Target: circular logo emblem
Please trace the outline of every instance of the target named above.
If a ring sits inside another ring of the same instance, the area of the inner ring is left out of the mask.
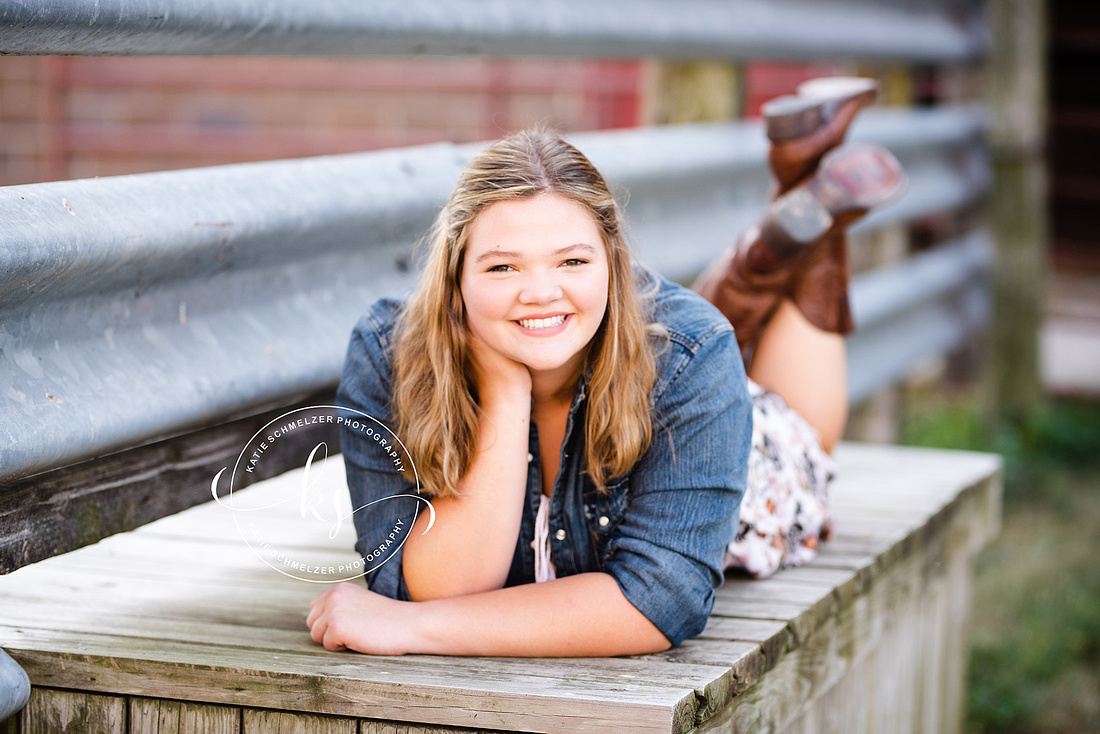
[[[218,488],[229,468],[225,466],[211,481],[213,499],[231,511],[238,532],[251,551],[270,568],[293,578],[314,583],[333,583],[362,577],[389,561],[404,544],[421,510],[429,511],[427,530],[434,524],[435,510],[421,493],[415,466],[403,443],[385,424],[362,412],[340,406],[324,405],[298,408],[271,420],[252,436],[241,451],[228,478],[228,491],[220,495]],[[358,438],[357,449],[374,470],[412,476],[407,492],[376,498],[353,507],[344,478],[342,457],[330,455],[330,448],[340,435]],[[360,538],[364,552],[363,556],[334,562],[332,550],[346,536],[349,549],[356,539],[355,527],[372,528],[364,513],[383,511],[382,503],[401,503],[401,512],[387,512],[384,527]],[[264,464],[296,468],[253,485],[256,478],[270,476]]]

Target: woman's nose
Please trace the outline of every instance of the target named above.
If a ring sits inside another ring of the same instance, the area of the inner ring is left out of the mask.
[[[562,298],[563,294],[562,288],[550,274],[544,274],[535,272],[528,275],[519,295],[520,302],[526,304],[535,304],[548,303]]]

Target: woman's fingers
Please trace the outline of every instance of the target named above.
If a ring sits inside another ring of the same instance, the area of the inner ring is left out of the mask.
[[[498,389],[513,390],[518,394],[525,393],[529,396],[531,387],[531,377],[528,367],[497,351],[476,334],[470,332],[469,339],[479,394],[483,396],[489,391]]]
[[[354,584],[344,582],[331,587],[312,600],[306,622],[310,630],[310,638],[332,652],[351,649],[370,654],[403,654],[399,641],[408,631],[403,629],[407,623],[409,615],[399,613],[395,607],[404,604],[382,596]]]
[[[332,614],[331,598],[334,587],[330,587],[316,597],[310,604],[310,611],[307,616],[306,623],[310,631],[310,638],[331,650],[342,649],[342,645],[336,638],[333,627],[330,623]],[[341,648],[333,647],[337,644],[341,644]]]
[[[321,597],[316,597],[310,604],[310,610],[307,615],[306,622],[307,626],[312,629],[313,625],[320,615],[322,610]]]
[[[324,635],[327,630],[327,624],[322,615],[307,621],[310,631],[310,636],[315,642],[322,643],[324,638]]]
[[[330,651],[342,651],[347,649],[347,648],[330,629],[326,633],[322,639],[322,643],[325,648]]]

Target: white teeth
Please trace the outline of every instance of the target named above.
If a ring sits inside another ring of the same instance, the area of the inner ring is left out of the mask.
[[[524,319],[518,320],[518,323],[525,328],[531,330],[535,330],[553,327],[557,326],[563,323],[565,319],[565,314],[553,317],[541,319]]]

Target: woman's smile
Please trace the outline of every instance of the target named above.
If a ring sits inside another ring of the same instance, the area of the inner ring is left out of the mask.
[[[558,314],[560,315],[545,317],[529,317],[517,320],[516,323],[522,328],[528,331],[546,334],[557,333],[557,331],[551,331],[557,327],[563,326],[567,318],[567,314]]]
[[[549,193],[526,199],[500,201],[484,209],[470,225],[461,278],[461,288],[470,331],[503,356],[528,366],[534,381],[544,381],[547,387],[566,385],[580,374],[588,345],[602,324],[608,301],[608,259],[600,228],[586,207],[564,196]]]

